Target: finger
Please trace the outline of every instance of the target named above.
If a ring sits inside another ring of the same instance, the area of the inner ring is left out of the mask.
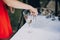
[[[32,11],[31,12],[30,10],[30,14],[33,15],[36,13]]]
[[[14,13],[15,11],[15,9],[11,8],[10,9],[11,13]]]

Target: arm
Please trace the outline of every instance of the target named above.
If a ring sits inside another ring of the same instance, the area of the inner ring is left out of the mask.
[[[19,9],[28,9],[33,8],[31,6],[21,2],[16,0],[3,0],[8,6]]]
[[[35,14],[33,15],[37,15],[38,11],[37,13],[37,9],[36,9],[31,6],[21,2],[16,0],[3,0],[8,6],[19,9],[24,9],[29,10]]]

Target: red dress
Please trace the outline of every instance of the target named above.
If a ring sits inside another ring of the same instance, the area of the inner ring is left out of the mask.
[[[11,26],[10,21],[7,10],[6,10],[4,2],[1,0],[0,1],[0,38],[9,38],[12,34],[13,33],[12,30]]]

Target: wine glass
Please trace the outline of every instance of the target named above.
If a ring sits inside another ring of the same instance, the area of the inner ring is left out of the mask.
[[[23,13],[25,19],[29,26],[30,26],[31,22],[32,24],[32,19],[30,17],[29,11],[28,10],[24,10]]]
[[[31,30],[30,24],[31,26],[32,20],[31,15],[30,15],[28,10],[24,10],[23,13],[25,19],[27,24],[28,24],[28,33],[29,33],[33,32]]]

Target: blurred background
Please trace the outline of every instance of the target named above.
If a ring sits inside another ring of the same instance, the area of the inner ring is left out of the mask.
[[[58,14],[60,14],[60,0],[38,0],[37,2],[36,0],[32,0],[32,1],[30,0],[29,2],[28,0],[18,0],[25,3],[33,6],[33,7],[39,8],[39,9],[43,7],[47,7],[47,8],[50,8],[52,10],[55,11],[55,14],[57,16]],[[11,24],[14,32],[18,31],[18,29],[20,29],[25,24],[25,20],[22,13],[23,12],[23,9],[15,9],[15,12],[13,14],[10,12],[10,10],[8,10],[9,11],[9,15],[11,20]],[[32,4],[30,4],[30,1]],[[33,1],[35,2],[33,3]],[[35,4],[34,3],[35,3]],[[34,5],[33,4],[34,4]]]

